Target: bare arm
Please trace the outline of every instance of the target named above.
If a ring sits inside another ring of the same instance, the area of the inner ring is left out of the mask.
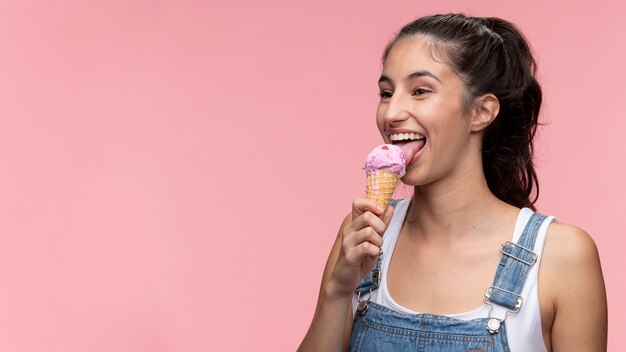
[[[384,215],[383,220],[374,215],[382,212],[375,208],[375,202],[363,199],[358,199],[353,202],[353,212],[345,217],[330,253],[325,267],[315,313],[309,329],[298,350],[300,352],[323,351],[327,352],[347,350],[352,322],[352,309],[351,305],[352,295],[360,279],[373,269],[382,243],[382,236],[391,218],[393,212],[391,206]]]
[[[334,298],[329,287],[329,281],[339,253],[341,244],[341,232],[351,220],[351,214],[347,214],[341,226],[326,263],[323,275],[316,308],[312,323],[307,334],[299,347],[298,351],[320,351],[324,350],[333,351],[339,351],[345,338],[345,332],[350,330],[346,319],[346,314],[350,314],[351,306],[351,298]]]
[[[606,351],[607,345],[607,303],[604,282],[598,252],[593,240],[584,230],[570,225],[555,223],[551,225],[546,247],[546,264],[548,282],[552,283],[553,304],[555,313],[551,332],[552,352],[573,351]]]

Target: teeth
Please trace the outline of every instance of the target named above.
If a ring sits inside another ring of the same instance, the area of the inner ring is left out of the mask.
[[[416,133],[400,133],[396,134],[391,134],[390,136],[390,140],[393,141],[412,140],[425,139],[423,138],[425,137],[420,134]]]

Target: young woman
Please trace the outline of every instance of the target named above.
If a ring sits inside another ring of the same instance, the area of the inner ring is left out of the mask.
[[[541,90],[535,78],[536,64],[524,36],[511,23],[497,18],[477,18],[452,14],[423,17],[406,25],[384,51],[377,124],[385,143],[398,144],[406,153],[407,167],[403,182],[414,187],[414,195],[383,211],[372,201],[361,198],[353,200],[352,211],[343,221],[325,268],[315,316],[298,351],[602,351],[606,350],[607,316],[605,290],[597,250],[591,237],[581,229],[533,212],[538,183],[532,160],[533,143],[542,98]]]

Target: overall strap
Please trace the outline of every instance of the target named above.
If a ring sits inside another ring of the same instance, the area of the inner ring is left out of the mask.
[[[354,293],[360,294],[364,294],[372,291],[378,288],[380,285],[382,274],[381,266],[382,264],[382,250],[379,256],[375,268],[362,279],[359,283]]]
[[[383,251],[381,249],[374,269],[363,278],[359,283],[355,291],[357,298],[358,305],[357,306],[357,311],[360,315],[364,315],[367,311],[369,306],[369,301],[371,298],[372,291],[376,290],[380,286],[382,275],[382,268],[381,270],[382,263]]]
[[[485,295],[485,303],[495,303],[509,309],[514,313],[519,311],[523,302],[522,296],[520,294],[522,290],[530,268],[534,265],[537,259],[537,254],[533,252],[536,239],[539,229],[546,217],[538,213],[533,213],[530,219],[526,225],[517,243],[513,243],[509,241],[505,242],[501,247],[502,258],[497,269],[493,284],[487,291]]]

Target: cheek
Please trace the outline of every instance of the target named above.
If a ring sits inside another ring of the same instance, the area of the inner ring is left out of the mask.
[[[377,118],[376,123],[378,128],[381,133],[384,133],[385,128],[385,124],[383,120]]]

